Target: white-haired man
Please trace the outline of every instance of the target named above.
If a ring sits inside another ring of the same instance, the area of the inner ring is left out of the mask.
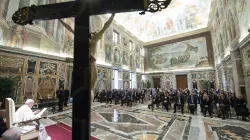
[[[30,109],[35,105],[34,100],[30,99],[29,99],[27,100],[26,100],[25,104],[18,109],[15,114],[15,122],[21,122],[26,121],[40,117],[38,114],[40,111],[36,111],[34,112]],[[31,131],[35,129],[36,125],[36,123],[34,122],[27,124],[24,126],[17,126],[21,128],[23,133],[26,133]],[[42,126],[40,126],[40,134],[38,139],[41,140],[50,140],[52,139],[48,136],[46,131],[44,127]]]

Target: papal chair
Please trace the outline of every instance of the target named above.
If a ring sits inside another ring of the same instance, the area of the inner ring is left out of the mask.
[[[39,120],[43,118],[42,117],[30,120],[23,122],[14,122],[15,114],[15,106],[14,102],[11,98],[7,98],[5,99],[6,113],[6,123],[8,130],[6,131],[10,137],[12,136],[10,135],[16,135],[16,133],[19,133],[18,139],[21,140],[38,140],[39,134],[40,133],[39,129],[40,125]],[[19,128],[14,126],[22,125],[26,126],[24,125],[32,122],[36,122],[37,124],[35,129],[30,131],[26,133],[22,133],[21,130],[22,129],[17,129]],[[19,130],[19,132],[14,132],[12,131],[17,131],[15,130]]]

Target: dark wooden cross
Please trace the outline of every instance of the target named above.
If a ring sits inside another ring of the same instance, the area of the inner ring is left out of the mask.
[[[156,12],[166,8],[170,4],[171,0],[75,0],[77,1],[37,6],[33,5],[30,7],[25,7],[19,10],[14,14],[12,18],[15,23],[21,25],[32,24],[33,20],[48,20],[75,17],[74,56],[72,87],[71,91],[73,95],[72,128],[72,140],[86,140],[90,139],[90,124],[91,120],[90,115],[91,111],[90,94],[90,63],[89,32],[89,16],[110,13],[115,13],[137,11],[143,11],[139,14],[145,14],[146,11],[152,12]]]

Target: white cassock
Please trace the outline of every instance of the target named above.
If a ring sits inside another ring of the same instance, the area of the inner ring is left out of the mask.
[[[31,109],[26,105],[21,106],[17,111],[16,110],[14,122],[21,122],[30,120],[40,117],[40,116],[35,115]],[[27,133],[33,130],[35,130],[37,124],[35,123],[37,122],[31,122],[31,123],[23,125],[16,126],[20,128],[21,128],[22,132],[23,133]],[[40,125],[40,134],[38,140],[51,140],[51,139],[48,135],[45,129],[46,128]]]

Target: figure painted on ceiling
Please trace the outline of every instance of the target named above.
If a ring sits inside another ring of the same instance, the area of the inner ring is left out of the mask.
[[[229,19],[229,22],[231,34],[231,39],[233,40],[236,36],[236,32],[234,19],[231,9],[229,11],[229,17],[228,15]]]
[[[0,27],[0,45],[5,45],[3,44],[4,42],[3,38],[4,39],[3,37],[5,35],[3,34],[4,32],[1,26]]]
[[[167,18],[166,21],[166,28],[169,30],[173,30],[173,20],[169,18]]]
[[[63,53],[67,56],[73,57],[73,49],[74,41],[72,36],[68,35],[66,35],[64,40],[65,42],[64,41]]]
[[[244,13],[246,10],[246,0],[238,0],[239,5],[238,9],[238,13],[240,17],[241,16],[243,12]]]
[[[25,27],[23,26],[21,26],[15,25],[10,28],[11,33],[10,31],[10,37],[8,41],[7,46],[20,48],[24,48],[25,47],[27,43],[27,39],[28,35]]]

